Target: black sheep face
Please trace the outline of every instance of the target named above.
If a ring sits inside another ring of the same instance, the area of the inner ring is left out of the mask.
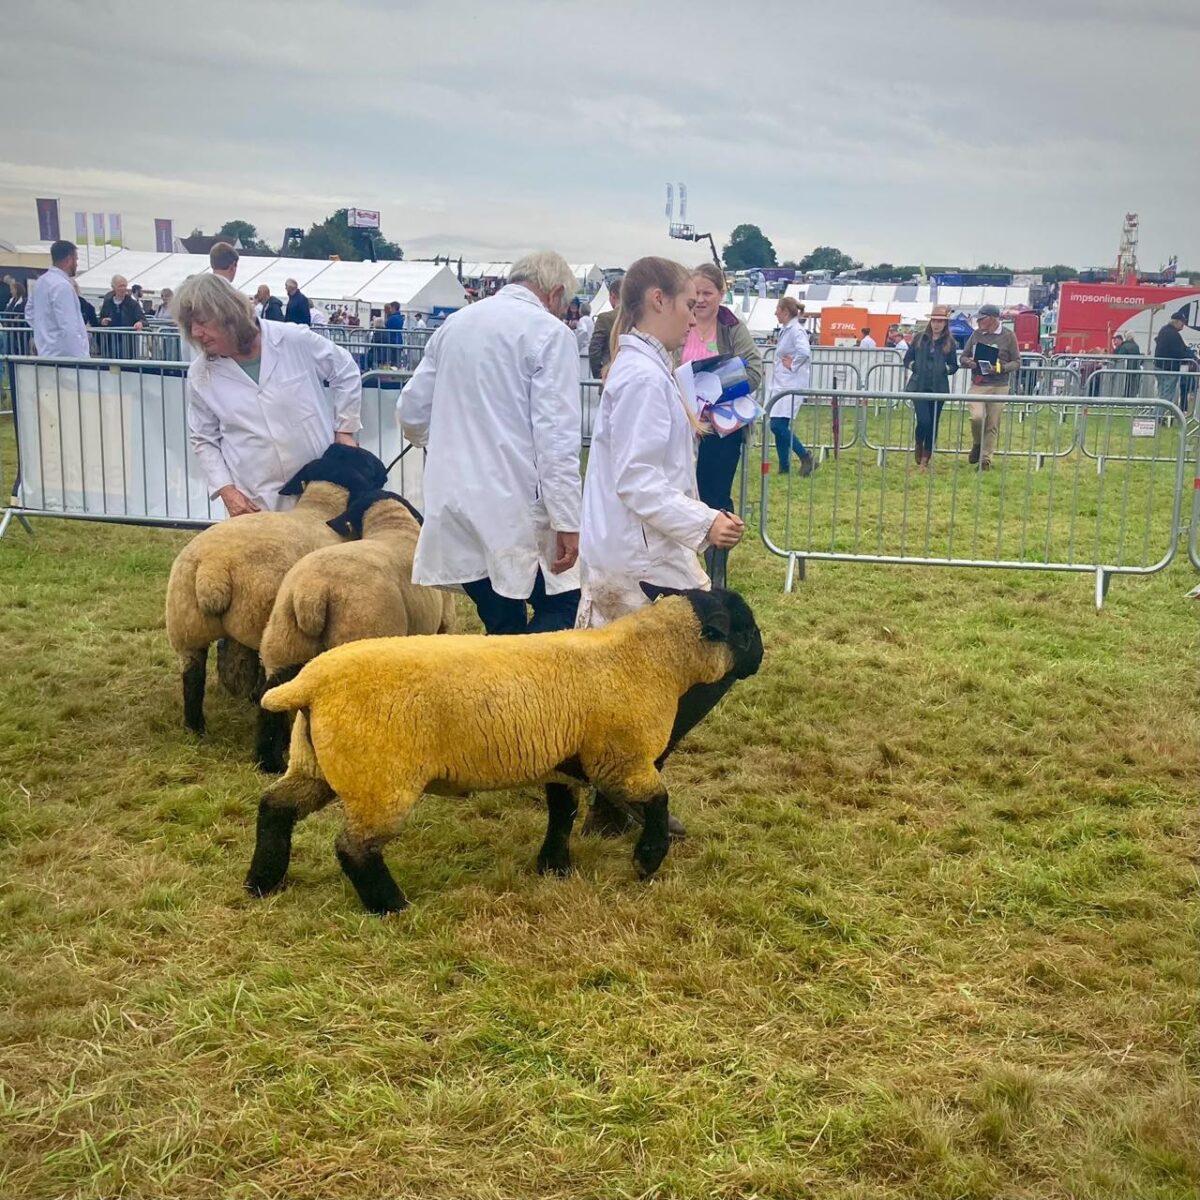
[[[723,589],[702,590],[692,589],[682,590],[656,586],[643,582],[641,589],[652,600],[664,595],[677,595],[686,598],[692,606],[700,623],[703,640],[728,644],[733,658],[729,676],[735,679],[744,679],[756,674],[762,664],[763,650],[761,635],[750,606],[738,593]]]
[[[385,490],[374,490],[361,493],[351,502],[345,512],[326,523],[329,527],[342,538],[355,539],[363,537],[363,525],[367,513],[375,504],[383,502],[397,502],[407,510],[419,526],[423,524],[422,514],[407,500],[401,495]]]
[[[320,457],[305,465],[280,489],[280,495],[299,495],[307,484],[314,482],[328,482],[346,488],[352,498],[360,493],[380,489],[386,484],[387,474],[385,466],[374,454],[360,447],[332,443]]]

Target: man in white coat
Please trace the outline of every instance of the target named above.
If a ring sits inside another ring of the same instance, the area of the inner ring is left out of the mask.
[[[453,313],[431,337],[418,368],[398,399],[398,415],[406,439],[428,449],[424,475],[425,514],[413,568],[413,583],[464,590],[473,601],[488,634],[532,633],[573,627],[579,602],[577,557],[581,491],[580,462],[581,424],[578,355],[575,337],[562,319],[577,282],[567,262],[555,253],[543,252],[530,255],[514,265],[507,284],[496,295]]]
[[[198,275],[185,280],[174,297],[174,311],[183,336],[202,352],[187,370],[187,415],[191,445],[205,473],[211,499],[221,498],[230,516],[292,507],[295,497],[279,495],[279,490],[303,465],[320,457],[333,442],[356,445],[355,433],[361,428],[361,374],[348,352],[305,326],[255,320],[249,299],[216,275]]]
[[[34,282],[27,305],[26,317],[32,329],[36,352],[42,357],[87,358],[90,352],[87,332],[82,316],[79,298],[72,280],[77,268],[77,247],[69,241],[59,240],[51,245],[51,268]]]

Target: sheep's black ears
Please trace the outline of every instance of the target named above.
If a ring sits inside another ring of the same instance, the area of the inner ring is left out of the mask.
[[[639,586],[643,592],[652,602],[663,596],[677,596],[685,594],[683,590],[663,586],[655,585],[641,580]]]
[[[279,489],[279,495],[302,495],[304,485],[311,480],[311,463],[304,466],[289,480]]]
[[[357,535],[349,512],[345,512],[326,522],[327,526],[340,537],[349,538]]]

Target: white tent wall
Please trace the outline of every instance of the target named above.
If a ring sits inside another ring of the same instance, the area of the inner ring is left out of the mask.
[[[211,273],[208,255],[172,254],[138,274],[136,278],[129,278],[130,284],[139,283],[146,293],[158,293],[164,288],[175,289],[190,276]]]
[[[327,260],[311,260],[295,258],[277,258],[271,259],[242,256],[239,261],[235,285],[248,295],[252,295],[261,284],[266,284],[273,295],[281,299],[286,299],[285,283],[287,279],[294,278],[302,292],[313,297],[324,294],[314,282],[334,264]],[[265,264],[261,270],[255,270],[260,264]]]
[[[454,270],[447,266],[423,262],[389,262],[385,268],[352,297],[378,306],[395,300],[404,310],[430,312],[435,308],[461,308],[465,302],[465,294]]]
[[[139,280],[139,276],[172,256],[154,252],[120,250],[90,269],[77,273],[76,280],[80,291],[86,295],[101,295],[111,290],[111,278],[117,274],[124,276],[131,285]]]

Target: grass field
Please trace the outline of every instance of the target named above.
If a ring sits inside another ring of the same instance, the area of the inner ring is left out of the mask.
[[[185,735],[161,611],[167,569],[185,534],[39,521],[35,541],[15,527],[0,545],[0,929],[0,1197],[355,1198],[367,1197],[920,1198],[1191,1198],[1200,1194],[1200,956],[1196,915],[1200,729],[1190,568],[1115,584],[1099,616],[1086,577],[817,564],[793,596],[781,595],[783,564],[754,543],[735,553],[731,578],[757,609],[768,657],[671,761],[667,781],[690,834],[649,887],[634,882],[629,843],[575,838],[577,875],[562,883],[531,872],[545,817],[534,792],[424,800],[387,856],[413,907],[386,920],[366,917],[333,858],[334,811],[299,827],[289,889],[264,902],[242,893],[261,779],[249,764],[252,714],[213,688],[207,740]]]

